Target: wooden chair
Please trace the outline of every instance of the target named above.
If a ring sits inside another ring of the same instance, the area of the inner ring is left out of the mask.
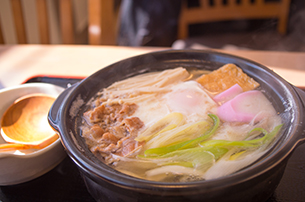
[[[114,9],[114,4],[115,0],[87,0],[88,6],[88,43],[91,45],[116,45],[116,27],[117,13]],[[75,37],[73,17],[72,0],[59,0],[59,18],[61,29],[61,36],[63,44],[75,44]],[[50,32],[48,16],[48,9],[46,0],[36,0],[37,16],[40,40],[40,44],[50,44]],[[14,26],[16,31],[17,43],[20,44],[28,44],[26,35],[27,35],[24,18],[21,2],[21,0],[10,0],[11,8],[14,21]],[[3,32],[3,27],[0,22],[0,45],[5,43]]]
[[[188,26],[191,24],[211,22],[220,21],[232,20],[245,19],[263,19],[274,18],[278,19],[277,29],[280,34],[285,34],[287,30],[287,24],[289,12],[290,2],[291,0],[270,1],[268,2],[264,0],[199,0],[199,7],[188,7],[186,0],[182,1],[182,7],[179,21],[178,30],[178,38],[183,39],[188,37]]]
[[[115,4],[115,0],[88,0],[88,21],[89,25],[88,30],[89,40],[89,44],[93,45],[97,45],[101,44],[106,45],[116,45],[117,30],[118,18],[118,10]]]

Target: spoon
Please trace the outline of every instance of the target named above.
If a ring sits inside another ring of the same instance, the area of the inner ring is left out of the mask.
[[[56,99],[48,95],[40,94],[30,94],[32,95],[25,96],[18,99],[6,110],[1,120],[1,135],[8,144],[0,144],[0,152],[5,151],[27,149],[41,149],[49,145],[55,141],[59,137],[51,128],[48,123],[47,118],[48,111],[55,100]]]

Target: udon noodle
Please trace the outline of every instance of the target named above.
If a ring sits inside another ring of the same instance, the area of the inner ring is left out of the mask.
[[[82,134],[90,150],[103,161],[119,171],[132,176],[148,180],[178,182],[212,179],[231,174],[245,167],[259,159],[270,147],[281,127],[281,119],[270,102],[261,91],[258,83],[246,75],[235,65],[229,64],[213,72],[198,70],[189,71],[184,68],[179,67],[158,72],[147,73],[116,82],[101,91],[95,100],[90,102],[88,109],[83,116]]]

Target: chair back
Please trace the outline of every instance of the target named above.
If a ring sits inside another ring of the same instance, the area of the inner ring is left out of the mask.
[[[88,19],[87,26],[88,44],[93,45],[116,45],[116,22],[118,13],[115,9],[115,0],[85,0],[88,6],[86,19]],[[5,11],[0,17],[0,44],[6,44],[6,38],[9,38],[8,32],[4,32],[5,23],[12,23],[12,31],[15,32],[17,44],[25,44],[29,43],[28,36],[31,32],[30,31],[31,27],[27,27],[26,25],[31,23],[26,23],[26,16],[24,12],[24,7],[29,5],[20,0],[1,0],[0,5],[7,3],[6,7],[11,8]],[[75,29],[75,14],[73,8],[73,0],[58,0],[58,4],[54,4],[59,7],[55,11],[58,11],[58,18],[59,26],[56,27],[60,35],[61,40],[63,44],[76,44]],[[50,33],[54,32],[50,23],[50,16],[52,17],[50,12],[52,9],[50,3],[46,0],[35,0],[34,7],[36,7],[35,11],[40,44],[51,44]],[[9,15],[13,16],[11,22],[7,20]]]
[[[280,34],[285,34],[287,30],[287,22],[289,13],[290,1],[292,0],[267,1],[265,0],[199,0],[199,7],[188,7],[187,0],[182,1],[182,7],[179,21],[178,30],[178,38],[183,39],[188,37],[188,26],[192,24],[196,24],[209,22],[222,21],[232,20],[247,19],[263,19],[274,18],[278,20],[277,29]]]

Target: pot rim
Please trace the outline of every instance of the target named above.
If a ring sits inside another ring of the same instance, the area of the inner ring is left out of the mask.
[[[75,139],[71,138],[70,133],[64,123],[65,118],[65,114],[69,114],[68,110],[69,106],[73,99],[70,95],[78,91],[79,88],[91,78],[97,76],[101,72],[113,67],[119,63],[125,62],[129,60],[133,60],[148,55],[155,55],[169,53],[179,53],[183,52],[196,53],[212,53],[218,55],[241,60],[248,64],[254,65],[258,69],[262,70],[280,82],[285,91],[289,92],[293,98],[293,103],[297,109],[303,108],[303,104],[300,100],[298,95],[291,84],[290,84],[274,72],[266,67],[251,60],[230,54],[207,50],[164,50],[162,51],[152,52],[136,56],[119,61],[103,68],[86,78],[73,88],[69,94],[62,103],[59,115],[60,123],[59,131],[61,138],[61,140],[69,156],[88,176],[93,175],[106,180],[111,183],[128,189],[132,187],[143,191],[146,190],[151,190],[154,188],[166,190],[170,192],[172,190],[186,190],[190,191],[195,187],[199,186],[202,188],[211,189],[227,187],[247,181],[264,173],[276,166],[287,158],[291,153],[300,140],[298,135],[302,130],[302,124],[294,124],[301,122],[304,116],[302,110],[295,110],[295,120],[291,120],[290,124],[293,124],[286,133],[293,134],[286,138],[282,144],[260,161],[235,173],[222,177],[214,179],[180,183],[157,182],[136,178],[122,173],[104,164],[98,164],[82,154],[83,149],[80,149],[75,143]]]

